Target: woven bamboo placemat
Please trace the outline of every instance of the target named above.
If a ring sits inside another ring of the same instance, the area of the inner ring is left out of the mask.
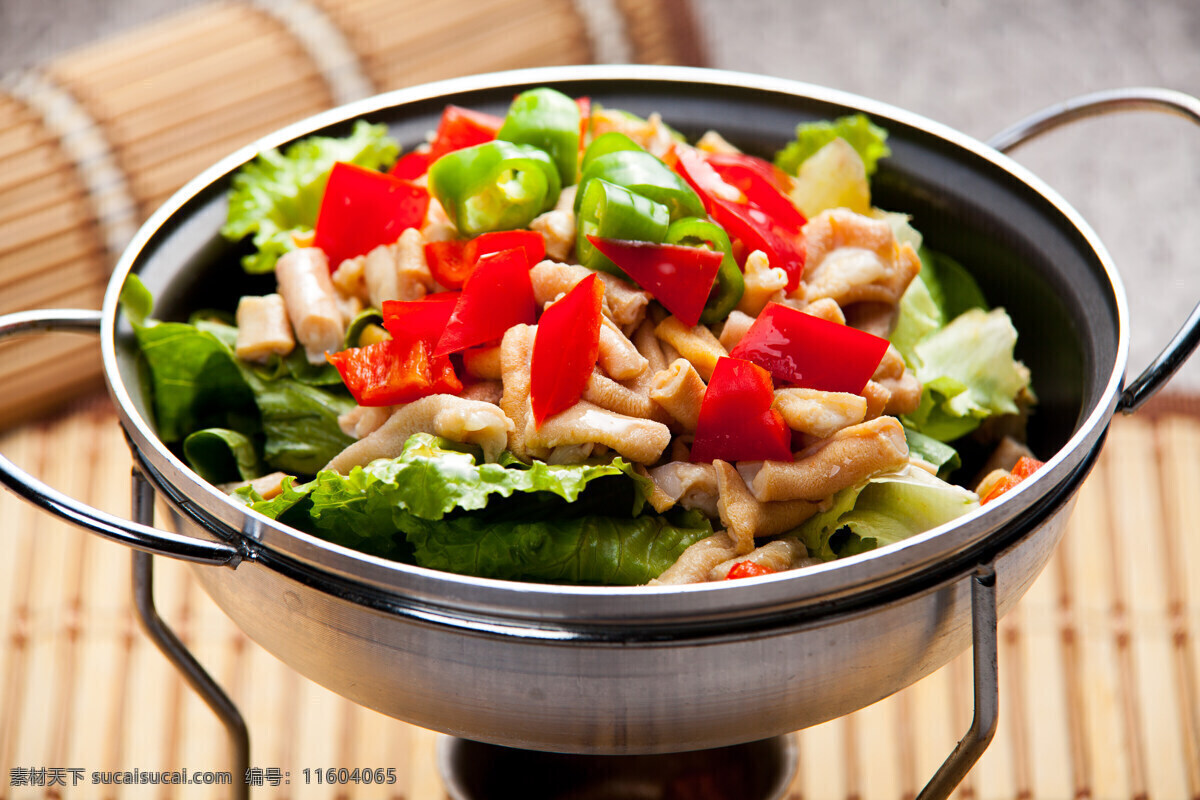
[[[705,56],[686,0],[400,0],[223,0],[199,5],[17,75],[0,76],[0,314],[31,308],[98,308],[111,267],[139,224],[178,188],[220,158],[278,128],[338,104],[383,91],[456,76],[533,66],[610,62],[703,64]],[[66,340],[0,344],[0,428],[58,405],[75,390],[99,383],[99,367],[90,344]]]
[[[1134,417],[1115,419],[1100,462],[1081,490],[1065,539],[1026,597],[1000,622],[1000,725],[994,742],[954,796],[962,798],[1085,798],[1116,800],[1200,798],[1200,651],[1195,640],[1200,613],[1200,414],[1157,401]],[[124,798],[206,798],[227,796],[213,786],[92,786],[92,772],[227,770],[225,739],[220,725],[137,628],[130,603],[130,551],[59,523],[6,493],[0,493],[3,548],[0,577],[0,800],[53,797]],[[251,731],[253,767],[290,774],[290,783],[255,790],[264,798],[386,797],[419,800],[445,797],[434,761],[436,735],[351,704],[293,672],[246,638],[201,590],[188,567],[157,558],[157,602],[164,617],[240,706]],[[799,733],[799,768],[789,796],[794,799],[899,800],[913,797],[971,723],[971,669],[968,654],[907,689],[857,713]],[[107,399],[97,397],[78,404],[68,414],[0,436],[0,450],[60,489],[114,513],[128,514],[130,457]],[[396,767],[397,782],[390,786],[304,784],[302,769],[331,767]],[[80,787],[37,787],[35,769],[81,769]]]

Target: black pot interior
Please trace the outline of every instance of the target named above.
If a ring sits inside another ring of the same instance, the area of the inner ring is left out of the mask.
[[[1006,307],[1019,333],[1017,355],[1030,367],[1039,404],[1029,424],[1029,443],[1043,460],[1057,452],[1101,400],[1116,361],[1119,337],[1116,294],[1099,258],[1084,237],[1052,203],[999,166],[919,128],[877,115],[873,119],[888,130],[892,156],[882,161],[873,182],[873,201],[881,208],[908,213],[928,246],[954,257],[974,275],[992,306]],[[651,80],[570,80],[551,84],[571,95],[588,95],[597,103],[643,115],[658,111],[667,123],[692,140],[712,128],[748,152],[768,157],[790,140],[797,122],[841,116],[858,110],[848,106],[763,90]],[[155,317],[181,320],[198,307],[233,310],[240,295],[273,291],[274,276],[246,276],[237,262],[248,246],[225,242],[218,232],[224,216],[228,174],[189,200],[148,242],[135,269],[156,297]],[[370,121],[387,123],[406,151],[425,139],[447,102],[500,114],[523,85],[509,85],[416,103],[367,115]],[[138,386],[135,353],[126,325],[117,334],[122,379],[129,387]],[[317,131],[327,136],[348,134],[351,120]],[[132,392],[147,420],[145,401]]]

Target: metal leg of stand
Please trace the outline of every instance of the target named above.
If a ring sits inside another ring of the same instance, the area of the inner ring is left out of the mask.
[[[972,578],[973,665],[974,679],[974,716],[970,729],[920,793],[916,800],[944,800],[953,792],[989,745],[995,733],[999,715],[997,611],[995,586],[996,578],[994,569],[989,565],[979,569]]]
[[[158,614],[153,597],[153,557],[148,553],[133,551],[133,591],[136,609],[144,631],[220,720],[225,728],[230,741],[232,764],[232,781],[233,797],[237,800],[247,800],[249,793],[249,786],[245,779],[249,763],[250,744],[247,726],[237,707],[223,690],[199,663]],[[132,471],[132,503],[134,520],[144,525],[153,525],[155,491],[140,470],[135,467]]]

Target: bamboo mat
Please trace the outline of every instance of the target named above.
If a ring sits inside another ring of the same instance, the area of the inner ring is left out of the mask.
[[[417,0],[219,0],[198,5],[21,74],[0,75],[0,314],[35,308],[98,308],[111,267],[139,224],[179,187],[222,157],[276,129],[330,107],[378,92],[450,77],[524,67],[607,62],[703,64],[705,56],[686,0]],[[0,343],[0,428],[55,406],[74,389],[99,384],[99,368],[90,345],[66,340]]]
[[[1083,487],[1068,532],[1049,565],[1019,605],[1000,622],[1001,719],[995,740],[955,796],[961,798],[1082,798],[1123,800],[1200,798],[1200,655],[1196,640],[1200,616],[1200,416],[1157,402],[1133,417],[1115,419],[1099,465]],[[5,492],[0,494],[0,769],[0,800],[52,797],[125,798],[208,798],[225,796],[216,787],[94,786],[60,789],[11,785],[14,773],[37,768],[81,769],[85,783],[95,771],[227,770],[225,739],[219,725],[136,626],[131,606],[129,550],[61,524]],[[351,704],[299,676],[245,637],[205,595],[187,567],[156,558],[157,601],[162,615],[229,692],[248,720],[253,767],[290,773],[291,784],[256,789],[265,798],[444,798],[434,759],[437,736]],[[968,653],[924,680],[858,713],[799,733],[799,766],[791,799],[900,800],[913,797],[971,723],[971,671]],[[105,397],[79,402],[68,414],[0,436],[0,451],[42,476],[50,484],[113,513],[128,515],[130,458]],[[302,769],[332,767],[396,767],[397,781],[392,787],[305,785]]]

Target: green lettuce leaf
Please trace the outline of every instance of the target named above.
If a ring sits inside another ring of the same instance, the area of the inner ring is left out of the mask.
[[[332,391],[293,379],[279,370],[264,369],[238,359],[234,352],[238,329],[209,314],[193,315],[194,324],[150,320],[150,295],[136,278],[131,277],[121,295],[148,369],[156,427],[161,438],[168,443],[183,441],[194,432],[206,429],[232,430],[261,446],[261,459],[275,469],[312,475],[354,440],[339,428],[336,418],[354,407],[354,402],[342,391]],[[237,458],[239,465],[247,460],[246,455]]]
[[[409,437],[399,456],[352,468],[346,476],[331,470],[320,470],[311,482],[297,487],[295,494],[253,504],[254,509],[275,518],[305,497],[312,503],[312,517],[318,521],[327,515],[367,515],[356,522],[330,521],[327,526],[391,526],[390,522],[376,516],[380,508],[397,508],[422,519],[439,520],[452,511],[483,509],[494,496],[504,498],[517,493],[547,492],[571,504],[596,479],[612,476],[624,476],[636,485],[638,498],[627,509],[631,516],[639,511],[646,491],[645,482],[624,459],[616,458],[610,463],[567,465],[552,465],[536,461],[521,468],[508,468],[499,463],[480,463],[478,449],[420,432]]]
[[[926,279],[926,271],[924,268],[911,282],[901,298],[898,307],[896,322],[888,338],[909,365],[915,364],[914,347],[927,336],[941,328],[946,320],[941,308],[936,301]]]
[[[944,327],[928,335],[913,347],[914,374],[924,387],[919,409],[904,419],[905,424],[924,434],[940,441],[951,441],[975,429],[985,419],[993,415],[1018,413],[1015,397],[1030,384],[1029,370],[1013,357],[1017,333],[1004,309],[994,309],[990,313],[974,307],[960,315]]]
[[[942,253],[921,247],[920,254],[922,269],[919,274],[928,289],[944,320],[952,320],[971,309],[989,310],[989,306],[981,289],[967,270],[954,259]]]
[[[819,121],[799,124],[796,129],[796,139],[775,155],[775,165],[794,176],[803,162],[835,138],[842,138],[856,150],[861,158],[868,177],[875,173],[878,160],[891,154],[886,144],[887,131],[873,124],[866,115],[859,113],[849,116],[841,117],[831,121]]]
[[[939,477],[946,481],[952,473],[961,466],[961,458],[957,450],[949,445],[906,426],[904,429],[907,442],[911,454],[927,462],[937,468]]]
[[[248,480],[261,476],[263,472],[258,453],[251,438],[240,432],[222,428],[210,428],[194,432],[184,440],[183,451],[190,466],[205,480],[215,484],[240,480]]]
[[[240,169],[233,177],[227,219],[221,230],[223,237],[236,241],[252,234],[256,251],[242,259],[243,268],[249,273],[271,272],[279,256],[295,248],[293,235],[305,236],[312,231],[330,170],[335,162],[347,162],[370,169],[379,169],[395,160],[400,148],[388,135],[386,126],[369,124],[361,119],[347,138],[311,137],[292,144],[284,153],[274,150],[263,153]]]
[[[616,457],[611,463],[570,465],[481,463],[477,449],[425,434],[413,434],[397,458],[378,460],[345,475],[321,470],[312,481],[298,486],[288,479],[280,496],[265,501],[244,489],[240,495],[254,510],[339,544],[368,553],[466,574],[510,579],[602,583],[644,583],[670,565],[687,546],[711,532],[711,525],[701,517],[642,514],[647,487],[628,462]]]
[[[945,482],[918,468],[907,466],[898,471],[876,475],[863,484],[845,489],[834,495],[830,508],[807,520],[795,533],[808,548],[810,555],[827,561],[856,554],[897,542],[962,516],[978,506],[978,497],[972,492]]]
[[[919,251],[922,269],[909,285],[899,303],[896,323],[889,338],[910,365],[915,364],[914,348],[925,337],[972,308],[989,309],[982,292],[972,276],[955,260],[938,252],[922,247]]]
[[[137,314],[143,321],[132,326],[148,369],[155,422],[160,438],[169,443],[180,441],[194,431],[206,428],[227,428],[251,435],[259,430],[258,414],[253,394],[245,382],[228,346],[213,334],[184,323],[162,322],[148,319],[137,311],[126,312],[132,321]]]
[[[410,516],[399,523],[412,547],[414,560],[421,566],[479,577],[572,584],[639,585],[650,581],[674,563],[688,546],[712,534],[711,523],[699,512],[689,511],[675,514],[632,517],[588,516],[529,520],[492,520],[483,511],[434,522]]]
[[[275,469],[293,473],[314,474],[355,440],[342,431],[337,421],[339,416],[353,409],[356,405],[351,398],[289,378],[262,380],[250,366],[238,361],[243,377],[253,393],[255,402],[261,416],[261,425],[265,440],[262,458]]]

